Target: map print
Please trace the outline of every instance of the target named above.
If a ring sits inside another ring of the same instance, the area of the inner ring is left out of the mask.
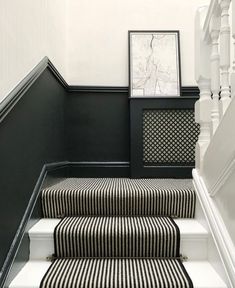
[[[139,33],[131,35],[131,53],[132,57],[131,62],[131,86],[132,96],[180,96],[179,79],[178,46],[178,40],[176,32],[171,34],[169,33]]]

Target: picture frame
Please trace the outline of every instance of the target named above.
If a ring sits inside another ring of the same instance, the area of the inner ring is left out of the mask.
[[[133,30],[128,31],[129,53],[129,97],[164,97],[181,96],[181,76],[180,53],[180,39],[179,30],[158,30],[154,31],[148,30]]]

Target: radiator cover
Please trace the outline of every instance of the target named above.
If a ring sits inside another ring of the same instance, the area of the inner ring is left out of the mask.
[[[194,111],[191,109],[165,109],[161,110],[153,109],[143,109],[143,161],[145,166],[152,165],[167,165],[171,164],[180,165],[187,165],[195,162],[195,147],[199,133],[199,125],[195,123],[194,116]]]

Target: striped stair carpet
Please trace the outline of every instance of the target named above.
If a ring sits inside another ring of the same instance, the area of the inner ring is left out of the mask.
[[[116,178],[71,178],[65,180],[58,184],[42,191],[42,205],[44,218],[60,218],[65,216],[90,215],[101,215],[108,216],[132,215],[145,216],[152,215],[169,216],[183,218],[193,218],[195,209],[195,194],[190,181],[174,179],[138,179]]]
[[[55,229],[55,251],[57,256],[62,258],[65,257],[179,257],[179,230],[172,218],[166,217],[109,217],[82,217],[64,218]]]
[[[42,281],[41,287],[54,288],[67,288],[65,287],[74,288],[88,287],[99,288],[137,288],[141,287],[156,288],[168,288],[189,287],[193,287],[191,280],[180,261],[172,259],[167,260],[155,259],[76,259],[59,259],[54,262]]]
[[[40,288],[86,288],[90,287],[99,288],[120,287],[124,288],[129,287],[183,288],[194,287],[180,259],[180,234],[179,229],[172,217],[194,218],[196,200],[191,181],[171,179],[138,179],[116,178],[70,178],[61,180],[58,184],[42,190],[42,209],[45,218],[62,218],[54,231],[55,254],[54,260],[42,281]]]

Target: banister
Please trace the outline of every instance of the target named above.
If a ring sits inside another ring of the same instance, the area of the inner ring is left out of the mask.
[[[198,141],[196,145],[196,169],[193,170],[194,183],[200,200],[209,221],[209,225],[227,275],[225,277],[228,281],[228,287],[235,287],[235,252],[234,248],[235,242],[235,228],[234,224],[235,214],[234,203],[235,171],[235,131],[234,127],[235,119],[235,14],[235,0],[211,0],[208,7],[201,7],[197,10],[195,18],[195,80],[197,81],[200,92],[200,97],[195,106],[195,121],[200,124],[200,133]],[[230,45],[232,39],[234,47]],[[229,21],[229,17],[232,17],[232,21]],[[230,15],[231,9],[233,15]]]
[[[233,40],[235,53],[235,20],[233,16],[232,29],[230,27],[229,15],[231,2],[232,4],[232,9],[235,15],[235,0],[211,0],[209,6],[200,7],[196,12],[195,23],[195,80],[197,81],[200,92],[200,98],[195,106],[195,121],[200,124],[201,130],[196,148],[196,168],[202,172],[203,166],[204,156],[215,134],[217,129],[231,102],[231,90],[233,96],[235,92],[235,54],[233,55],[233,68],[230,72],[231,60],[230,44],[231,40],[231,29]]]

